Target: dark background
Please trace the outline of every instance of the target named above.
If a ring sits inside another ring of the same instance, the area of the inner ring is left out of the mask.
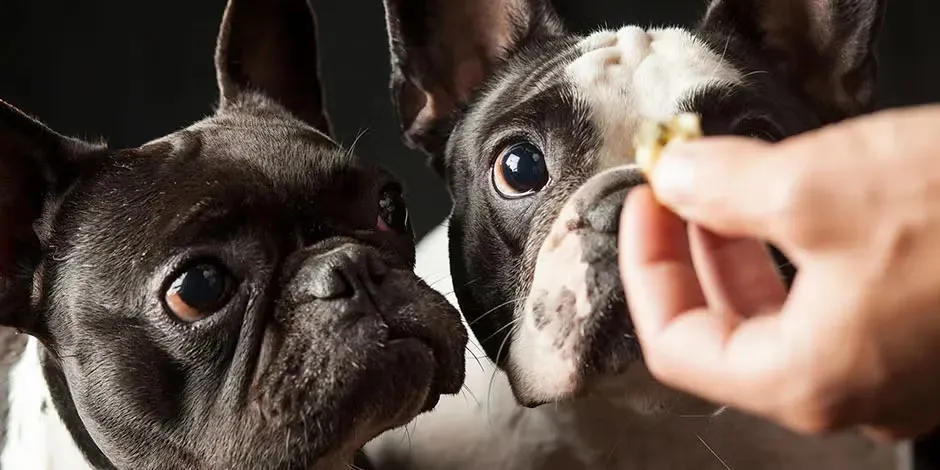
[[[114,147],[135,146],[178,129],[212,112],[216,95],[211,55],[225,0],[165,0],[157,2],[126,0],[0,0],[0,98],[33,114],[60,132],[92,139],[106,138]],[[329,108],[341,141],[349,145],[363,131],[357,147],[360,156],[379,162],[400,176],[410,191],[409,204],[418,237],[447,215],[450,202],[444,189],[424,163],[424,156],[401,145],[387,92],[388,63],[382,6],[380,0],[312,0],[320,20],[320,38]],[[892,1],[881,46],[883,68],[881,94],[882,107],[940,100],[940,54],[936,54],[934,36],[940,14],[940,2],[929,0]],[[627,23],[689,25],[704,11],[705,0],[555,0],[559,10],[572,28],[582,31]]]

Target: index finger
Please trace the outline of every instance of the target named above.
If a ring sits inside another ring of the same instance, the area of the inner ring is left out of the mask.
[[[707,307],[707,301],[694,267],[689,237],[685,222],[677,216],[657,203],[650,188],[643,186],[632,190],[627,197],[621,217],[619,243],[619,265],[630,309],[644,313],[633,318],[637,330],[642,333],[641,338],[661,330],[681,312]]]
[[[764,414],[770,413],[774,409],[772,400],[785,374],[789,359],[782,336],[780,320],[778,315],[764,315],[738,322],[735,317],[722,315],[709,309],[692,261],[687,232],[682,221],[656,202],[648,187],[633,189],[625,204],[622,218],[619,255],[621,272],[631,313],[644,354],[647,366],[656,378],[666,384],[712,401]]]

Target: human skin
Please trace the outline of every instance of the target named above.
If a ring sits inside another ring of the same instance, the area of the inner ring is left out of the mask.
[[[874,113],[771,144],[735,137],[714,137],[667,148],[650,177],[650,185],[632,190],[624,205],[620,237],[620,264],[630,310],[650,373],[666,385],[773,420],[796,431],[817,434],[861,427],[877,438],[892,440],[915,436],[940,424],[940,311],[940,105]],[[779,247],[799,270],[789,293],[779,277],[763,241]]]

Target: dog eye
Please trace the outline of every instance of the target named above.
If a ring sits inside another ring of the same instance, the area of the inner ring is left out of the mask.
[[[225,270],[212,264],[200,264],[186,270],[175,279],[166,291],[164,298],[166,305],[175,316],[186,322],[194,322],[204,319],[222,308],[231,296],[231,279]]]
[[[493,175],[493,183],[497,191],[503,196],[511,199],[523,197],[536,193],[544,187],[549,181],[549,175],[544,156],[540,150],[531,143],[526,142],[513,145],[506,149],[494,163],[492,171]]]
[[[384,231],[407,232],[409,223],[409,214],[402,193],[401,187],[395,184],[391,184],[381,189],[378,203],[379,207],[376,224],[378,231]]]

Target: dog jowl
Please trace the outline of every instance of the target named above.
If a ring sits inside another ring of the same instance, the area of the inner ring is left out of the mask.
[[[314,16],[305,0],[230,0],[221,27],[216,58],[221,103],[216,114],[170,135],[131,149],[113,149],[60,135],[6,103],[0,103],[0,323],[34,337],[11,375],[11,415],[3,461],[4,468],[40,468],[50,456],[28,454],[42,435],[24,433],[31,423],[60,423],[91,467],[131,469],[344,469],[365,441],[434,407],[441,394],[457,393],[463,381],[466,333],[457,310],[413,274],[414,241],[400,185],[390,174],[359,160],[333,140],[320,89]],[[30,380],[38,376],[51,402],[28,408]]]
[[[734,134],[774,141],[871,110],[876,72],[874,47],[885,9],[885,1],[867,0],[792,1],[714,0],[695,29],[625,27],[581,36],[568,33],[546,0],[385,0],[392,58],[391,90],[406,141],[426,153],[447,184],[455,202],[449,223],[451,273],[460,308],[489,357],[507,372],[516,398],[526,406],[582,395],[609,386],[630,386],[625,377],[632,367],[643,367],[618,275],[615,252],[620,210],[627,191],[644,182],[633,160],[632,138],[641,119],[664,119],[682,111],[701,113],[706,134]],[[793,269],[781,273],[792,281]]]

